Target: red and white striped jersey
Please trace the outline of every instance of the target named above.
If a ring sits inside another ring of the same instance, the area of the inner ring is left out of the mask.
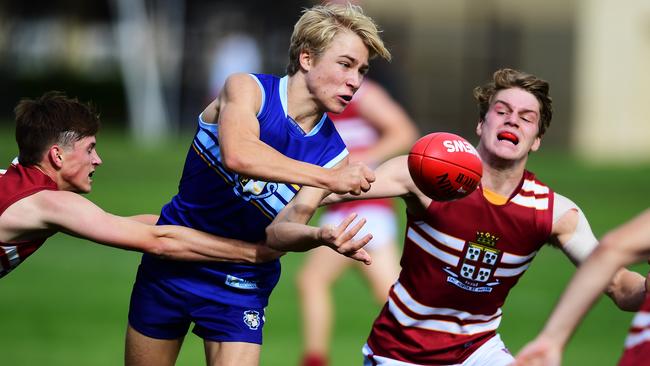
[[[464,199],[450,202],[432,202],[424,218],[408,217],[400,277],[389,293],[388,301],[373,326],[368,343],[374,354],[413,364],[459,364],[485,342],[496,334],[502,315],[501,308],[509,292],[529,266],[540,247],[548,241],[551,232],[554,194],[531,173],[526,171],[519,187],[504,205],[496,205],[486,200],[480,188]]]
[[[7,208],[19,200],[38,192],[45,190],[58,190],[57,185],[53,180],[35,167],[24,167],[19,164],[12,164],[4,174],[0,174],[0,216],[2,216]],[[47,237],[29,241],[8,243],[0,242],[0,278],[4,276],[15,268],[44,243]]]
[[[644,365],[648,363],[650,359],[650,294],[647,295],[644,303],[633,319],[632,324],[625,342],[625,350],[618,366],[633,366]]]

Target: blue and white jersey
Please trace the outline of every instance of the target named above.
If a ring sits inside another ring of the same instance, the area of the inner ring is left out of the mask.
[[[158,225],[171,224],[182,225],[217,235],[252,242],[258,242],[265,239],[265,229],[300,189],[300,185],[254,180],[226,169],[222,163],[219,146],[217,125],[204,123],[199,115],[198,128],[187,156],[177,195],[162,208]],[[223,303],[264,307],[267,303],[269,294],[279,279],[280,271],[279,260],[259,265],[227,263],[197,263],[163,260],[145,254],[141,265],[144,273],[149,273],[155,278],[174,283],[193,293],[216,298]],[[313,129],[306,133],[287,115],[287,76],[281,79],[272,75],[254,74],[253,78],[258,82],[263,96],[261,108],[257,116],[260,126],[260,140],[290,158],[330,168],[342,161],[347,156],[348,151],[330,119],[325,114]]]

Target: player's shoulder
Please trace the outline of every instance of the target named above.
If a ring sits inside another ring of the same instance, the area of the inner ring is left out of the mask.
[[[528,184],[537,187],[542,190],[550,192],[553,191],[551,187],[538,177],[534,172],[525,169],[524,174],[524,185]]]

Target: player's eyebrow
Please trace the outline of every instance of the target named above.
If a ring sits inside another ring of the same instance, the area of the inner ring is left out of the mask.
[[[505,101],[498,99],[494,101],[495,106],[497,104],[502,104],[506,106],[509,110],[513,110],[513,109],[512,105]],[[522,109],[520,113],[520,114],[525,113],[533,113],[538,116],[538,112],[534,110],[528,109]]]
[[[339,56],[347,59],[354,65],[360,64],[360,61],[355,58],[352,56],[345,54],[343,55],[341,55]],[[359,68],[362,73],[365,74],[368,72],[369,68],[368,62],[363,64],[361,64]]]

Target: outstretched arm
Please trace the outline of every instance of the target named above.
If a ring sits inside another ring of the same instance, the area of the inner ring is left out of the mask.
[[[556,193],[555,198],[553,232],[556,244],[563,250],[574,263],[578,264],[584,262],[598,244],[596,239],[583,212],[568,198]],[[605,292],[622,311],[637,311],[645,298],[645,278],[639,274],[622,267],[615,275],[605,290]]]
[[[166,258],[181,260],[206,261],[263,262],[278,258],[282,253],[262,245],[256,245],[237,240],[219,237],[182,226],[154,226],[131,219],[110,214],[78,194],[65,191],[42,191],[17,202],[6,210],[2,217],[1,229],[4,236],[17,241],[39,232],[53,232],[60,231],[107,245],[123,249],[144,252]]]
[[[421,193],[414,183],[408,170],[407,155],[402,155],[391,159],[380,165],[375,171],[375,181],[369,190],[358,195],[354,195],[346,194],[342,195],[336,194],[331,194],[323,200],[322,205],[345,201],[365,199],[401,197],[416,197],[423,202],[432,200]]]
[[[363,164],[343,164],[333,170],[289,158],[260,140],[260,127],[256,116],[261,107],[262,99],[261,91],[256,81],[249,74],[235,74],[228,78],[220,96],[203,113],[204,121],[219,124],[219,141],[223,162],[228,169],[249,177],[266,181],[286,182],[328,189],[336,192],[357,194],[368,189],[374,178],[371,170]]]
[[[303,187],[293,200],[281,211],[272,223],[266,230],[267,236],[267,245],[275,249],[283,251],[305,251],[323,245],[331,248],[339,253],[368,264],[372,261],[370,257],[363,248],[373,237],[369,234],[360,239],[354,239],[354,237],[365,223],[365,218],[350,227],[357,215],[350,215],[338,226],[325,225],[321,227],[313,227],[306,224],[313,215],[326,192],[312,187]]]
[[[564,292],[541,333],[518,354],[515,365],[544,365],[553,366],[561,364],[561,355],[566,344],[574,331],[587,312],[593,305],[598,296],[604,291],[623,266],[642,261],[647,260],[650,255],[650,209],[646,211],[631,221],[605,235],[600,244],[581,266],[572,279]]]

